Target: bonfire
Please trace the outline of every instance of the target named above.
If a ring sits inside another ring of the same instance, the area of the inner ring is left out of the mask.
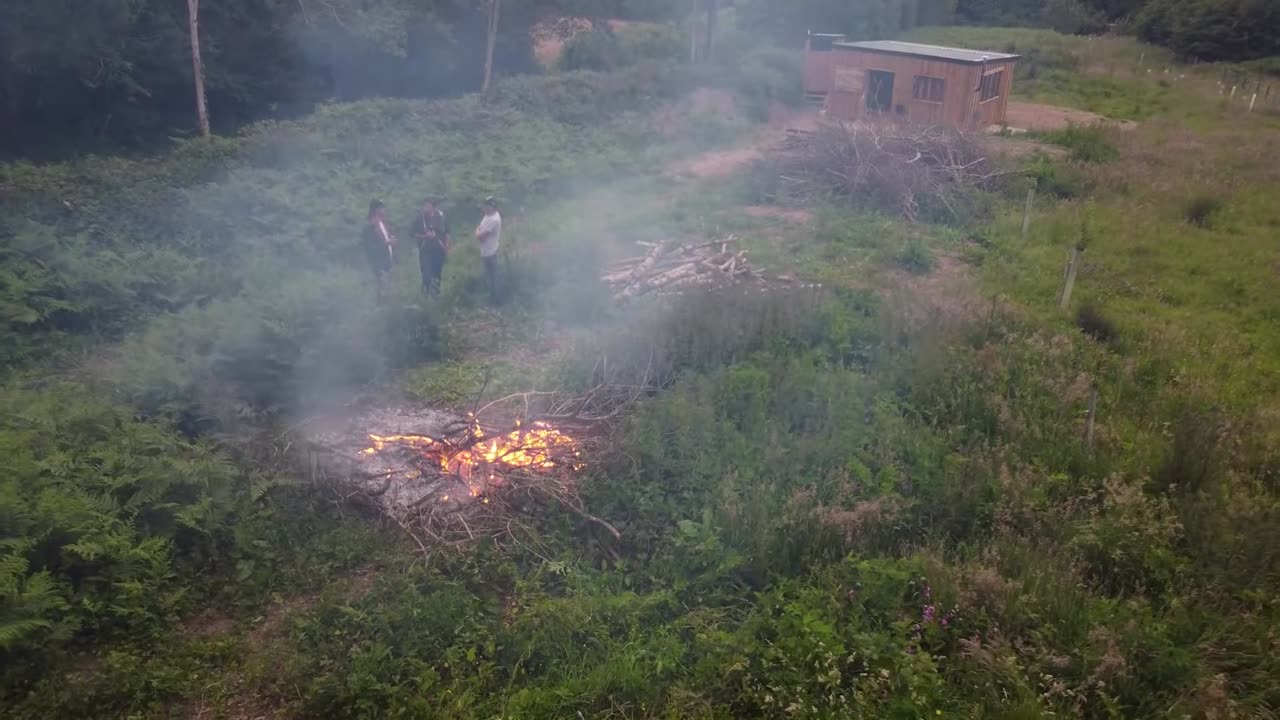
[[[336,490],[340,500],[372,507],[411,535],[424,553],[443,547],[459,547],[487,538],[500,543],[535,543],[535,534],[525,525],[539,506],[566,509],[619,538],[621,533],[609,523],[585,511],[577,484],[586,468],[589,450],[609,419],[647,387],[643,384],[623,389],[602,386],[585,397],[563,398],[552,392],[519,393],[495,401],[463,417],[426,409],[380,408],[350,420],[347,428],[313,435],[311,461],[313,477]],[[512,420],[481,422],[486,410],[496,409],[495,414]]]

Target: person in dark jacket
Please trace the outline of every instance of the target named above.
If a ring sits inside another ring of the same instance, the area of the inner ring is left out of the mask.
[[[394,257],[395,238],[388,229],[385,218],[385,206],[381,201],[376,199],[371,202],[367,221],[362,234],[362,247],[375,280],[377,303],[382,306],[390,292],[391,273]]]
[[[447,220],[443,211],[438,208],[434,199],[427,197],[415,215],[413,223],[413,233],[418,249],[423,291],[429,295],[437,295],[440,290],[442,272],[451,244]]]

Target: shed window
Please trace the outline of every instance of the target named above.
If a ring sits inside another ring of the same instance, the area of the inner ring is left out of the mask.
[[[1004,70],[1000,70],[984,75],[981,81],[980,88],[980,101],[986,101],[1000,96]]]
[[[913,90],[913,99],[934,102],[943,102],[945,91],[945,80],[941,78],[917,75],[914,79]]]

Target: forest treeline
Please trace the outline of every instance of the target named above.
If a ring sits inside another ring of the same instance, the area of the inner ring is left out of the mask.
[[[229,133],[251,121],[306,112],[319,102],[377,97],[447,97],[478,89],[482,81],[491,0],[206,0],[196,3],[208,105],[214,132]],[[196,133],[188,3],[165,0],[13,0],[0,6],[0,153],[32,157],[88,150],[143,146]],[[888,0],[854,3],[835,0],[701,0],[704,6],[734,6],[739,34],[793,44],[810,28],[833,29],[863,37],[885,37],[916,26],[954,23],[1040,25],[1071,33],[1099,32],[1113,23],[1126,23],[1144,39],[1171,47],[1182,56],[1207,60],[1245,60],[1280,53],[1280,0]],[[540,20],[567,15],[685,22],[692,8],[685,0],[534,0],[502,4],[494,57],[495,72],[511,75],[538,71],[530,29]]]

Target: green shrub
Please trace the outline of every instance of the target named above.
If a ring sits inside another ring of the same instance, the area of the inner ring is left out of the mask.
[[[1072,124],[1062,130],[1037,133],[1035,137],[1068,149],[1068,158],[1076,162],[1093,163],[1108,162],[1119,158],[1119,149],[1113,141],[1113,132],[1101,126],[1091,126]]]
[[[1095,34],[1106,30],[1106,20],[1100,13],[1085,5],[1079,0],[1047,0],[1042,11],[1042,18],[1045,25],[1058,32],[1069,34]]]
[[[1225,203],[1219,196],[1202,194],[1193,197],[1185,202],[1183,208],[1183,215],[1186,222],[1196,227],[1207,229],[1211,229],[1225,208]]]
[[[1087,335],[1103,343],[1108,343],[1116,338],[1118,331],[1113,321],[1098,307],[1090,303],[1082,303],[1078,309],[1076,315],[1077,326]]]
[[[559,68],[564,71],[584,70],[609,71],[617,69],[626,64],[629,60],[621,42],[613,31],[605,27],[575,34],[566,42],[559,60]]]
[[[0,526],[6,539],[0,552],[0,659],[4,659],[3,695],[38,676],[46,662],[83,634],[103,639],[154,632],[184,607],[187,588],[178,578],[177,568],[220,554],[228,540],[230,521],[250,491],[228,459],[204,444],[185,441],[166,426],[134,420],[131,410],[102,402],[80,386],[55,386],[36,392],[5,390],[2,399],[8,411],[0,421]]]
[[[1247,71],[1253,72],[1273,77],[1280,77],[1280,56],[1277,56],[1250,61],[1242,64]]]
[[[802,98],[802,86],[796,79],[801,75],[801,54],[794,51],[755,45],[741,54],[725,55],[717,58],[717,72],[724,80],[744,101],[749,112],[757,119],[767,118],[771,103],[798,104]]]
[[[686,34],[675,24],[659,24],[638,23],[626,25],[615,31],[624,57],[628,63],[651,61],[667,63],[685,61],[688,55],[688,40]]]
[[[1065,199],[1074,199],[1086,196],[1089,192],[1088,180],[1076,169],[1056,162],[1042,154],[1036,157],[1028,168],[1028,174],[1033,180],[1038,191],[1047,196]]]
[[[933,268],[933,259],[927,248],[917,240],[913,239],[906,244],[897,257],[898,264],[910,272],[917,274],[926,274]]]

